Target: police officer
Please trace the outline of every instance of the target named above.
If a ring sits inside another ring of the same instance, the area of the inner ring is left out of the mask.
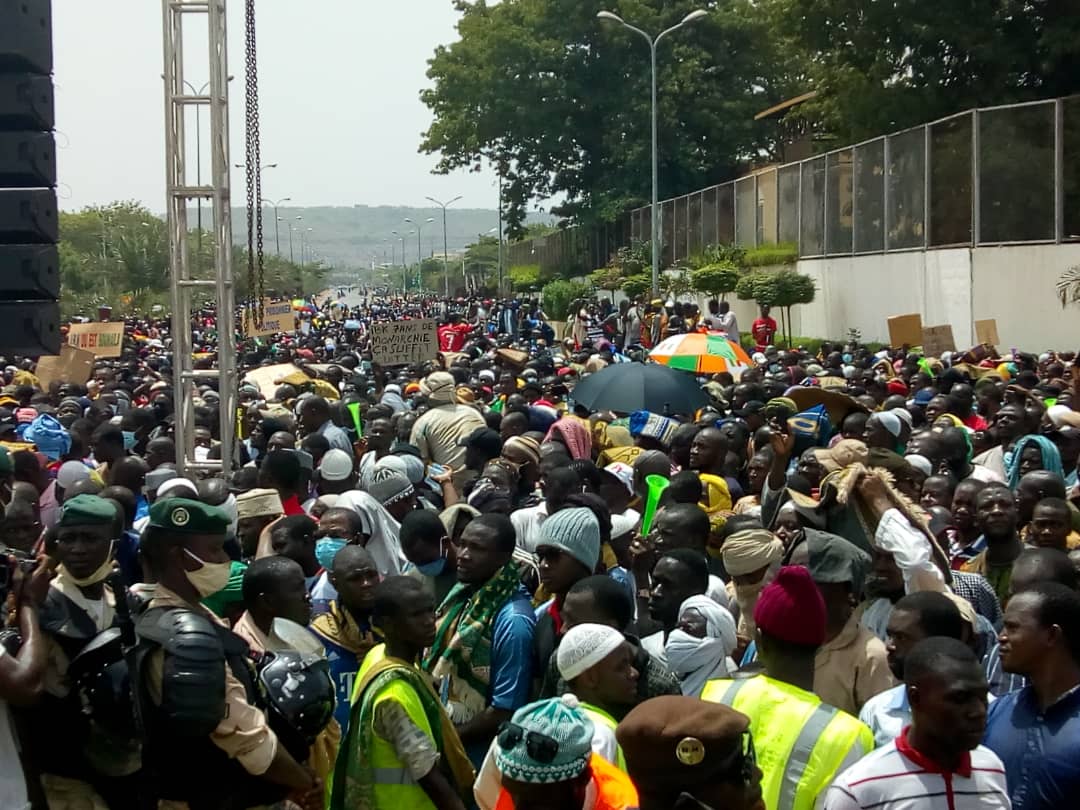
[[[136,625],[141,641],[139,661],[140,707],[145,736],[143,759],[147,790],[159,801],[159,807],[198,810],[232,810],[289,799],[307,809],[322,806],[322,784],[280,744],[260,704],[247,644],[228,630],[222,621],[200,605],[200,601],[226,586],[230,573],[230,560],[224,548],[229,518],[221,509],[183,498],[165,498],[151,506],[149,523],[141,543],[141,552],[157,585],[153,597]]]
[[[48,807],[62,810],[69,807],[102,806],[121,808],[132,806],[123,779],[138,770],[138,760],[129,756],[130,750],[100,750],[91,743],[90,728],[69,677],[69,667],[81,651],[115,623],[115,598],[105,581],[113,572],[113,553],[117,512],[113,502],[86,493],[66,500],[59,519],[54,557],[59,564],[39,617],[49,652],[45,679],[45,693],[39,705],[28,712],[28,721],[23,724],[28,759],[39,772]]]

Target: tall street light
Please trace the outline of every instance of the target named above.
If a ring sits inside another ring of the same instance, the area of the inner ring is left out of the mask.
[[[462,199],[462,195],[445,202],[441,202],[432,197],[426,197],[426,199],[434,203],[442,209],[443,217],[443,230],[444,252],[443,261],[444,269],[445,297],[449,300],[449,277],[447,259],[448,254],[447,239],[447,207]]]
[[[698,9],[685,16],[681,22],[663,31],[654,38],[643,30],[627,23],[619,16],[609,11],[600,11],[596,17],[602,21],[616,23],[644,37],[650,46],[651,60],[651,117],[652,139],[651,155],[652,159],[651,230],[652,276],[652,296],[659,295],[659,250],[660,232],[658,202],[658,118],[657,95],[657,46],[664,37],[686,25],[706,17],[708,13],[704,10]]]
[[[422,222],[415,222],[409,218],[405,218],[404,222],[415,225],[416,227],[418,258],[418,290],[422,285],[422,228],[427,224],[434,223],[435,219],[430,217]]]
[[[266,204],[273,208],[275,217],[275,233],[276,255],[280,257],[280,244],[278,223],[282,221],[278,213],[278,209],[281,203],[291,201],[291,197],[285,197],[276,201],[262,200],[262,204]]]
[[[412,236],[415,231],[409,231],[408,234],[401,234],[395,230],[390,232],[401,242],[401,258],[403,266],[403,294],[407,295],[408,280],[407,277],[407,267],[405,257],[405,236]]]
[[[293,241],[292,236],[294,228],[290,221],[289,230],[289,237],[290,263],[295,264],[294,254],[293,249]],[[295,221],[299,222],[303,220],[302,216],[299,215],[295,217]]]

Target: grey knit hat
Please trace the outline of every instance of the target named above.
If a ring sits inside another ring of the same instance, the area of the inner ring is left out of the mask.
[[[378,468],[372,473],[370,482],[366,488],[369,494],[385,507],[413,495],[415,491],[407,476],[395,470],[384,468]]]
[[[588,508],[578,507],[560,510],[546,519],[541,527],[541,536],[537,546],[555,548],[568,554],[583,564],[590,572],[595,570],[600,557],[601,541],[599,523],[594,513]]]

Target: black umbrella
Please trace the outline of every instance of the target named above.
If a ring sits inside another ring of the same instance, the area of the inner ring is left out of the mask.
[[[691,414],[710,403],[710,397],[701,388],[692,374],[653,363],[617,363],[586,377],[574,388],[571,395],[575,402],[595,411],[608,410],[624,414],[644,409],[659,414]]]

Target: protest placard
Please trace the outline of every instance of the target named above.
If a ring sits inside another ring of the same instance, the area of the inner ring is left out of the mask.
[[[295,332],[295,316],[290,301],[273,302],[264,299],[263,306],[263,321],[261,325],[255,322],[255,313],[251,311],[250,316],[245,317],[247,334],[248,337],[261,337],[283,332]]]
[[[905,345],[912,346],[918,345],[922,342],[923,334],[921,315],[916,313],[896,316],[888,318],[888,325],[891,347],[899,348]]]
[[[436,359],[438,348],[435,319],[423,319],[381,323],[374,323],[370,326],[372,361],[385,366],[418,363]]]
[[[1000,340],[997,329],[996,319],[975,320],[976,343],[981,344],[987,344],[994,347],[1000,346]]]
[[[124,323],[92,323],[70,324],[68,335],[68,344],[78,349],[92,353],[95,357],[119,357],[121,354],[124,330]]]
[[[927,327],[923,329],[922,340],[923,355],[927,357],[940,357],[945,351],[954,352],[956,348],[951,325],[940,325],[942,326]]]
[[[82,384],[89,380],[93,371],[95,356],[92,352],[81,350],[69,344],[61,346],[60,355],[41,357],[37,364],[35,373],[38,378],[43,389],[48,392],[50,383],[55,381]]]

